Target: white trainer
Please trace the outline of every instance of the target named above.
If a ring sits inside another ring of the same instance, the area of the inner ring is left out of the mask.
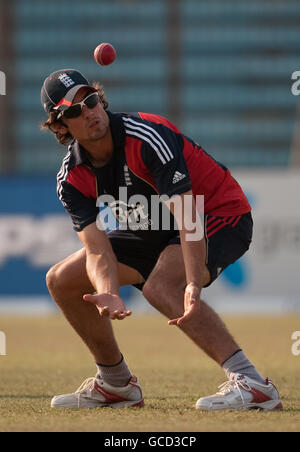
[[[220,390],[214,395],[201,398],[196,402],[196,409],[208,411],[221,410],[248,410],[252,409],[271,410],[282,410],[282,404],[278,392],[272,381],[267,378],[266,380],[266,384],[262,384],[243,375],[232,373],[228,381],[219,386]]]
[[[74,409],[85,408],[110,407],[114,408],[135,407],[144,407],[144,402],[141,387],[136,376],[132,376],[128,384],[123,387],[118,387],[112,386],[104,382],[98,374],[96,377],[89,378],[85,380],[75,393],[56,396],[52,399],[51,404],[52,408]]]

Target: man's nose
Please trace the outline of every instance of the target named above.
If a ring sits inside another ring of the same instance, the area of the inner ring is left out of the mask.
[[[87,117],[88,117],[92,110],[87,107],[88,106],[84,105],[82,107],[82,116],[86,118]]]

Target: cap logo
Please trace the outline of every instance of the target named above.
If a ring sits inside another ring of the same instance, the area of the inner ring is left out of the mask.
[[[59,80],[63,83],[66,88],[68,88],[76,83],[71,79],[72,78],[65,73],[58,76]]]

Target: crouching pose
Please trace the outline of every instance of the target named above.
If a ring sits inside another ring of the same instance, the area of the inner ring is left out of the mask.
[[[251,242],[253,225],[250,206],[241,188],[228,169],[216,161],[195,142],[184,135],[164,117],[147,113],[110,113],[101,85],[91,85],[81,73],[72,69],[56,71],[46,79],[42,88],[42,104],[49,116],[42,127],[52,131],[60,143],[69,147],[57,179],[57,193],[69,215],[83,245],[82,249],[51,268],[47,275],[47,284],[51,295],[70,323],[89,348],[97,367],[96,376],[88,379],[73,393],[54,397],[51,404],[55,408],[75,408],[144,406],[141,384],[130,371],[114,336],[112,319],[124,320],[131,314],[120,297],[120,285],[133,285],[139,288],[148,302],[169,319],[169,325],[179,327],[191,340],[223,369],[228,379],[215,395],[200,398],[196,403],[196,409],[203,410],[244,409],[257,408],[272,410],[282,408],[278,393],[271,380],[263,378],[233,338],[216,312],[200,298],[202,289],[212,284],[225,268],[241,257],[248,249]],[[102,201],[112,209],[118,219],[118,227],[109,233],[105,231],[98,211]],[[198,207],[197,198],[204,195],[204,207],[202,220]],[[151,207],[159,197],[159,215],[153,214]],[[166,225],[163,220],[167,212],[171,221]]]

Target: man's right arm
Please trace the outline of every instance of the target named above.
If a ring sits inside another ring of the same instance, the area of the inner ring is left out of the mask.
[[[91,282],[95,289],[99,293],[111,293],[119,296],[119,286],[117,264],[116,259],[105,231],[98,229],[96,223],[99,210],[96,204],[96,194],[90,193],[89,197],[84,191],[79,189],[79,182],[73,177],[69,177],[75,169],[71,169],[65,176],[58,177],[58,191],[59,197],[72,220],[73,226],[86,250],[87,262],[86,266],[88,275]]]
[[[96,294],[87,294],[83,297],[85,301],[90,302],[96,305],[99,311],[100,315],[108,317],[112,319],[123,319],[132,312],[126,310],[124,303],[119,295],[119,277],[117,261],[106,232],[97,228],[96,223],[99,209],[96,205],[96,199],[81,192],[74,186],[66,180],[58,182],[58,191],[59,197],[68,213],[72,217],[73,226],[84,246],[86,250],[86,268],[88,276],[92,284],[96,291]]]
[[[98,229],[96,223],[92,223],[84,229],[77,233],[86,250],[87,261],[86,262],[86,267],[89,278],[92,284],[98,293],[111,293],[119,296],[119,285],[117,260],[114,254],[109,240],[105,232]]]
[[[128,311],[123,301],[120,297],[120,287],[118,273],[118,264],[110,243],[105,232],[98,229],[95,222],[88,226],[78,233],[78,235],[86,250],[86,269],[89,278],[96,291],[96,294],[88,294],[84,295],[83,299],[96,305],[101,315],[114,319],[123,319],[132,313]]]

